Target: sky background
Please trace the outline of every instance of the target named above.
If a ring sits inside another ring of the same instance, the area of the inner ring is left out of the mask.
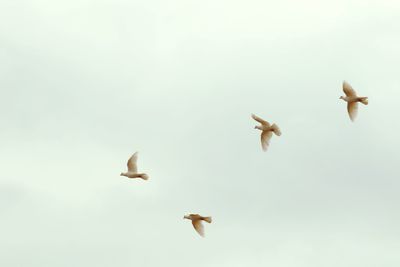
[[[102,0],[37,1],[5,0],[0,2],[0,252],[0,265],[10,267],[59,267],[82,266],[104,267],[151,266],[237,267],[242,266],[305,267],[398,267],[400,263],[400,219],[399,122],[400,3],[396,0],[281,1],[175,0],[168,1]],[[342,80],[347,80],[361,96],[368,96],[371,104],[360,108],[355,124],[349,120],[344,102],[340,99]],[[262,153],[259,137],[251,112],[279,126],[283,136],[272,138],[269,150]],[[118,176],[126,167],[126,161],[135,151],[139,151],[138,168],[151,176],[147,182]],[[191,212],[213,217],[213,223],[205,225],[206,238],[201,239],[183,215]]]

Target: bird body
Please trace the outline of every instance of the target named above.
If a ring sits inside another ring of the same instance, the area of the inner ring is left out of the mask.
[[[194,228],[199,234],[200,236],[204,237],[204,227],[202,223],[202,221],[206,221],[207,223],[211,223],[212,221],[212,217],[204,217],[198,214],[189,214],[184,216],[184,219],[188,219],[192,221],[192,224]]]
[[[121,173],[121,176],[125,176],[129,178],[141,178],[145,180],[148,180],[148,175],[144,173],[138,173],[128,172],[124,172],[126,173]]]
[[[359,97],[355,96],[357,97],[349,96],[343,96],[340,98],[349,103],[356,102],[360,102],[364,104],[364,105],[368,105],[368,97]]]
[[[262,131],[261,136],[261,142],[262,148],[265,152],[269,146],[269,142],[272,137],[273,132],[276,136],[280,136],[281,132],[278,126],[275,124],[270,125],[270,123],[253,114],[252,113],[252,118],[261,124],[262,125],[258,125],[254,128]]]
[[[149,178],[149,176],[145,173],[138,173],[137,168],[137,158],[138,152],[135,152],[130,158],[127,163],[128,170],[127,172],[123,172],[119,175],[121,176],[125,176],[129,178],[140,178],[144,180],[148,180]]]
[[[354,121],[357,115],[358,109],[358,102],[359,102],[365,105],[368,105],[368,97],[358,97],[355,91],[351,86],[350,84],[345,81],[343,83],[343,90],[346,95],[347,96],[342,96],[339,98],[347,102],[347,108],[349,116],[352,121]]]

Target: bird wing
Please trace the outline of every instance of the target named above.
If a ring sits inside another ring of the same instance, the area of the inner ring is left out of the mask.
[[[358,108],[358,103],[356,102],[348,102],[347,107],[348,113],[351,120],[354,121],[355,117],[356,119]]]
[[[355,91],[350,84],[345,81],[343,81],[343,90],[347,97],[348,96],[356,96],[356,92]]]
[[[263,125],[268,126],[269,128],[270,124],[268,122],[262,119],[254,114],[252,114],[252,118]]]
[[[272,131],[263,131],[261,134],[261,142],[262,148],[265,152],[266,151],[269,145],[269,142],[272,136]]]
[[[200,219],[196,220],[192,220],[192,224],[194,228],[200,235],[200,236],[204,237],[204,228],[202,223]]]
[[[133,172],[136,173],[137,171],[137,163],[136,165],[137,160],[137,156],[138,152],[137,152],[133,154],[130,158],[127,163],[128,170],[129,172]]]

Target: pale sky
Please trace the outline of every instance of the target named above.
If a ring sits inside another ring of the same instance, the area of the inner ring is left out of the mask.
[[[400,267],[400,181],[399,160],[400,104],[400,2],[394,0],[282,1],[174,0],[169,1],[101,0],[5,0],[0,2],[0,162],[0,265],[10,267],[129,267],[187,266],[200,267],[382,267]],[[348,119],[345,102],[340,99],[342,80],[347,80],[361,96],[369,96],[370,105],[360,107],[355,124]],[[251,112],[281,126],[282,136],[272,138],[269,150],[263,153]],[[135,151],[139,151],[138,168],[151,176],[147,182],[118,176],[126,167],[126,161]],[[213,223],[205,225],[206,238],[200,238],[183,215],[196,212],[213,218]]]

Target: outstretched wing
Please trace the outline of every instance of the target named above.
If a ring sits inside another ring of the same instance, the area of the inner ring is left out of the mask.
[[[356,92],[355,91],[350,84],[345,81],[343,81],[343,90],[347,97],[348,96],[356,96]]]
[[[137,152],[133,154],[130,158],[127,163],[128,170],[129,172],[133,172],[136,173],[137,171],[137,163],[136,165],[137,160],[137,156],[138,152]]]
[[[348,113],[351,120],[354,121],[357,115],[358,107],[358,102],[349,102],[347,105]]]
[[[204,228],[202,223],[201,220],[192,220],[192,224],[194,228],[200,235],[200,236],[204,237]]]
[[[263,131],[261,134],[261,143],[263,151],[266,151],[269,145],[269,142],[272,136],[272,131]]]
[[[270,124],[268,122],[262,119],[254,114],[252,114],[252,118],[263,125],[268,126],[269,128]]]

